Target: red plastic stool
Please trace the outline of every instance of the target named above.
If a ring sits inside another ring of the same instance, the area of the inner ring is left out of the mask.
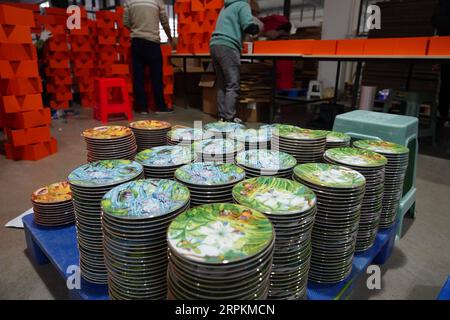
[[[94,108],[94,118],[107,124],[109,115],[114,114],[125,114],[128,120],[132,121],[132,108],[129,99],[126,81],[122,78],[97,78],[95,82],[96,104]]]

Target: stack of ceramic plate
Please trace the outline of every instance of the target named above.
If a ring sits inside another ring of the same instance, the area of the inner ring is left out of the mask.
[[[221,300],[230,299],[242,300],[259,299],[265,299],[268,293],[274,243],[274,236],[272,224],[263,214],[243,206],[232,204],[217,203],[195,207],[181,214],[173,220],[168,229],[169,259],[169,265],[167,274],[168,282],[168,299],[217,299]]]
[[[326,142],[326,150],[333,148],[346,147],[350,146],[351,137],[341,132],[329,131],[327,135]]]
[[[270,149],[270,143],[272,134],[272,130],[269,128],[265,128],[261,129],[238,129],[228,135],[229,138],[240,142],[245,144],[245,150],[258,149]]]
[[[211,132],[200,129],[194,128],[179,127],[177,128],[173,128],[168,132],[167,137],[168,145],[180,145],[190,147],[193,142],[199,141],[203,140],[208,139],[215,135]]]
[[[39,225],[50,227],[65,225],[74,223],[75,219],[74,209],[72,201],[72,197],[69,183],[65,181],[62,182],[54,183],[44,187],[40,188],[32,193],[31,199],[33,206],[33,215],[35,223]]]
[[[128,128],[123,126],[102,126],[84,130],[82,135],[83,135],[87,145],[87,161],[92,162],[101,160],[124,159],[133,160],[137,149],[135,138],[132,131]]]
[[[190,148],[181,146],[162,146],[144,150],[138,153],[135,160],[144,166],[144,173],[146,178],[163,179],[173,179],[175,170],[184,165],[195,161],[196,157],[195,153]]]
[[[210,132],[214,134],[217,138],[221,137],[226,138],[233,132],[239,129],[246,129],[245,125],[240,124],[232,122],[226,122],[218,121],[220,122],[215,122],[206,124],[204,127],[205,130]]]
[[[149,180],[137,180],[122,184],[109,191],[103,198],[101,203],[102,213],[103,244],[105,263],[108,273],[109,296],[114,299],[165,299],[167,295],[167,283],[166,279],[167,267],[167,227],[174,218],[189,207],[189,190],[181,184],[172,180]]]
[[[378,229],[381,214],[384,184],[384,172],[387,161],[385,157],[377,153],[371,151],[355,148],[346,147],[348,148],[335,148],[327,150],[324,155],[324,160],[329,163],[343,165],[359,172],[364,175],[366,182],[365,192],[362,204],[360,220],[356,246],[356,251],[364,251],[368,249],[373,245]]]
[[[346,278],[351,272],[359,221],[361,205],[365,189],[365,177],[357,171],[344,167],[321,163],[300,164],[294,168],[294,179],[311,188],[317,196],[317,211],[312,233],[312,251],[309,280],[326,283],[336,283]]]
[[[245,171],[241,168],[233,164],[223,164],[199,162],[183,166],[175,171],[175,179],[183,183],[189,188],[191,195],[191,205],[194,206],[204,204],[219,202],[232,202],[232,189],[236,183],[242,181],[245,177]]]
[[[171,124],[167,122],[163,121],[155,120],[143,120],[130,123],[130,127],[134,134],[136,138],[136,142],[138,147],[138,152],[146,149],[150,149],[157,146],[162,146],[167,144],[167,134],[171,128]]]
[[[192,146],[194,151],[197,155],[198,161],[210,162],[227,163],[234,163],[235,155],[244,149],[244,144],[240,142],[229,139],[213,139],[215,138],[194,142]]]
[[[325,131],[305,129],[289,125],[276,125],[272,133],[272,139],[271,144],[272,150],[276,150],[288,153],[296,158],[297,162],[300,163],[321,162],[323,154],[325,150],[327,132]]]
[[[274,226],[276,237],[269,295],[269,299],[305,299],[311,252],[311,233],[316,212],[316,196],[310,189],[297,182],[287,179],[268,177],[260,177],[246,180],[236,185],[233,189],[233,198],[239,204],[246,206],[263,213],[269,218]]]
[[[291,179],[293,170],[293,168],[298,164],[295,158],[287,153],[263,149],[261,150],[249,150],[240,152],[236,157],[236,164],[244,169],[247,177],[268,176],[287,178]]]
[[[80,267],[82,277],[91,282],[96,283],[107,283],[107,274],[103,254],[101,220],[101,201],[103,196],[110,190],[120,184],[139,178],[143,178],[143,168],[139,163],[128,160],[105,160],[84,165],[79,167],[70,173],[68,180],[70,184],[75,210],[77,231],[78,245],[80,256]]]
[[[387,158],[387,163],[385,167],[385,172],[384,193],[382,203],[382,208],[379,228],[389,228],[395,223],[396,215],[400,200],[402,198],[403,190],[403,185],[409,159],[409,148],[391,142],[376,140],[362,140],[354,142],[354,146],[360,148],[373,151],[383,155]]]

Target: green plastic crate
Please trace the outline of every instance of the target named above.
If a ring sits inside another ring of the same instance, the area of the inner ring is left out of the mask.
[[[397,236],[401,238],[403,217],[409,212],[410,217],[415,217],[416,185],[416,173],[418,154],[418,119],[414,117],[367,111],[359,110],[342,114],[337,116],[332,130],[345,133],[351,136],[353,140],[368,139],[379,139],[393,142],[408,147],[410,151],[409,158],[409,162],[404,184],[403,195],[397,213]]]

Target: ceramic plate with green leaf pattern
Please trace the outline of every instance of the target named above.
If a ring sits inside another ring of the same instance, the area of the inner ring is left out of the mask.
[[[263,149],[243,151],[237,154],[236,158],[236,162],[242,166],[249,167],[255,169],[278,170],[287,170],[293,168],[297,163],[296,159],[292,156],[286,153],[282,152],[275,151]]]
[[[351,138],[349,135],[339,132],[333,131],[329,131],[326,138],[327,142],[331,143],[344,142],[348,142],[352,139]]]
[[[151,149],[147,149],[140,152],[136,155],[135,160],[140,163],[144,166],[151,167],[168,167],[177,166],[189,163],[195,160],[195,153],[186,147],[178,146],[159,146]]]
[[[268,177],[258,177],[245,180],[236,185],[233,189],[233,197],[238,203],[267,214],[274,214],[278,215],[302,213],[310,210],[316,205],[316,197],[313,191],[307,187],[295,181],[280,178]]]
[[[137,219],[159,217],[173,212],[185,206],[189,200],[190,194],[188,188],[182,184],[172,180],[164,179],[159,180],[153,179],[137,180],[122,184],[114,188],[105,194],[101,202],[103,212],[113,216],[125,219]]]
[[[185,259],[200,263],[211,264],[230,264],[256,256],[265,250],[273,242],[273,229],[270,220],[259,212],[240,205],[219,203],[199,206],[191,209],[177,216],[171,223],[168,229],[168,242],[172,251]]]
[[[235,165],[236,164],[226,163],[222,164],[210,162],[199,162],[185,165],[175,171],[175,177],[182,182],[193,185],[206,186],[215,186],[226,185],[238,182],[244,179],[245,175],[245,171],[241,168]]]
[[[229,139],[208,139],[206,140],[198,141],[193,143],[193,149],[198,153],[207,154],[216,154],[214,155],[223,154],[229,154],[237,152],[243,149],[245,145],[240,142]]]
[[[196,141],[211,138],[212,134],[205,131],[201,129],[191,128],[175,128],[168,132],[168,136],[170,140],[177,141]]]
[[[244,125],[232,122],[220,121],[217,122],[209,123],[204,126],[204,129],[209,131],[221,133],[229,133],[233,132],[238,129],[245,129]]]
[[[79,167],[70,173],[68,177],[68,181],[75,186],[86,187],[102,187],[117,184],[131,180],[139,176],[143,171],[142,165],[134,161],[126,160],[103,160],[86,164]]]
[[[341,188],[350,189],[359,188],[365,185],[365,179],[362,174],[354,170],[342,166],[320,163],[309,163],[299,165],[294,168],[294,174],[300,179],[315,185],[333,188]]]
[[[282,124],[277,124],[274,128],[273,134],[278,136],[282,138],[285,138],[297,140],[316,140],[325,139],[327,135],[327,131],[321,130],[316,130],[306,129],[295,126]]]
[[[349,147],[345,147],[343,148],[333,148],[326,151],[324,155],[329,159],[338,163],[346,165],[365,167],[377,167],[386,165],[387,161],[386,157],[380,154],[367,150]]]
[[[253,129],[239,129],[229,134],[229,139],[234,139],[241,142],[250,143],[267,142],[271,140],[271,134],[272,130],[270,129],[257,129],[259,130]]]
[[[358,140],[353,143],[354,146],[359,148],[376,152],[384,153],[389,154],[402,154],[409,153],[409,149],[407,147],[391,142],[380,140]]]

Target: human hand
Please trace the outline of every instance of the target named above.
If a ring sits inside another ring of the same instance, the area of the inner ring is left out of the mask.
[[[172,40],[170,42],[171,45],[173,50],[176,50],[178,42],[177,38],[172,38]]]
[[[46,41],[53,36],[51,32],[47,30],[44,29],[41,33],[40,37],[40,41],[41,40],[45,42]]]

